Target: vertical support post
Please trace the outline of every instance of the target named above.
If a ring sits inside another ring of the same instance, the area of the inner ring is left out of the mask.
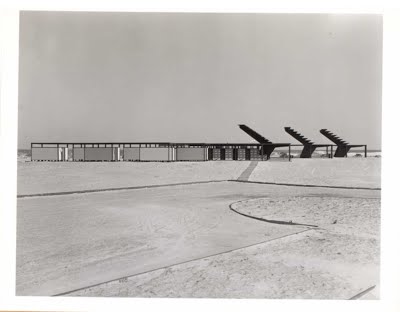
[[[236,146],[234,146],[232,150],[232,156],[233,160],[238,160],[238,150]]]
[[[333,158],[333,145],[331,145],[330,148],[330,158]]]
[[[263,149],[264,145],[261,145],[261,160],[264,161],[264,147]]]
[[[329,155],[328,147],[327,145],[326,148],[326,155],[329,156],[328,153]]]
[[[291,160],[291,145],[288,146],[289,152],[289,163]]]
[[[222,148],[221,146],[220,151],[220,160],[224,160],[226,159],[226,155],[225,152],[226,152],[225,148]]]
[[[247,145],[245,148],[245,160],[251,160],[251,154],[250,149]]]
[[[364,155],[366,159],[367,156],[367,145],[365,145],[364,148]]]

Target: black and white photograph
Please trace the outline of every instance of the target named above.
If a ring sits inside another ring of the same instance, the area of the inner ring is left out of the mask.
[[[379,299],[382,24],[381,15],[286,14],[128,13],[64,12],[24,12],[20,14],[19,84],[16,296],[61,296],[306,299]]]
[[[384,209],[396,207],[382,199],[382,164],[388,155],[382,134],[387,133],[382,122],[384,85],[384,15],[377,13],[192,12],[168,11],[141,12],[113,11],[20,10],[18,16],[17,123],[15,162],[15,215],[14,246],[13,280],[15,300],[84,300],[189,299],[260,299],[277,302],[288,300],[381,302],[389,288],[383,284],[383,237],[388,230],[383,225]],[[52,310],[72,311],[72,306],[53,306]],[[2,102],[9,95],[1,90]],[[25,311],[30,306],[18,306]]]

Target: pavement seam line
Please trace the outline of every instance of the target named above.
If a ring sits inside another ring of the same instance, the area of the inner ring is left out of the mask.
[[[303,184],[284,183],[274,182],[269,182],[241,180],[226,180],[229,182],[250,183],[259,184],[272,185],[300,187],[316,187],[325,188],[346,189],[350,189],[371,190],[381,190],[381,188],[360,187],[344,186],[337,186],[323,185]]]
[[[229,180],[212,180],[208,181],[201,181],[189,182],[175,183],[155,185],[139,186],[125,187],[111,188],[101,189],[83,190],[67,191],[63,192],[45,193],[33,194],[17,195],[17,198],[41,197],[56,196],[70,195],[79,194],[91,193],[104,192],[117,191],[130,190],[143,189],[154,188],[165,187],[185,185],[190,185],[210,183],[227,182]]]
[[[84,190],[80,190],[60,192],[49,193],[27,194],[17,195],[17,198],[47,197],[52,196],[58,196],[80,194],[116,191],[130,190],[143,189],[154,188],[175,186],[186,185],[190,185],[211,183],[226,182],[232,182],[249,183],[271,185],[285,186],[298,187],[314,187],[325,188],[348,189],[373,190],[381,190],[381,188],[355,187],[338,186],[318,185],[289,184],[289,183],[266,182],[242,180],[236,180],[228,179],[226,180],[215,180],[205,181],[189,182],[175,183],[155,185],[139,186],[126,187],[112,188],[102,189]]]
[[[127,279],[138,276],[144,274],[150,273],[155,271],[169,268],[199,260],[215,257],[220,255],[225,254],[244,249],[263,244],[267,243],[281,239],[291,236],[303,233],[314,229],[312,228],[308,228],[297,232],[288,234],[261,242],[256,243],[241,247],[225,251],[218,253],[197,258],[169,265],[138,273],[124,276],[95,284],[83,287],[68,291],[57,294],[51,295],[52,297],[61,296],[67,295],[72,293],[88,289],[123,279]]]
[[[361,292],[350,298],[347,300],[356,300],[363,296],[372,290],[377,286],[375,285],[374,285],[370,287]]]

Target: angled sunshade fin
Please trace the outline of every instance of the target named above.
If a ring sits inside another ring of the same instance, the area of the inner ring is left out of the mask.
[[[274,143],[261,135],[249,127],[243,124],[239,124],[239,128],[245,132],[254,139],[261,144],[266,144],[268,145],[263,145],[261,149],[261,153],[267,157],[267,159],[270,159],[270,156],[276,147],[283,147],[290,146],[290,144],[288,143]]]
[[[349,150],[353,147],[362,147],[364,146],[366,151],[366,145],[351,145],[346,141],[341,138],[337,135],[332,132],[333,131],[329,131],[326,129],[321,129],[320,132],[322,134],[337,145],[336,151],[335,152],[334,157],[346,157]]]
[[[272,143],[272,142],[261,135],[254,130],[247,126],[243,124],[240,124],[239,126],[241,130],[242,130],[245,132],[254,139],[258,142],[262,144],[265,143]]]

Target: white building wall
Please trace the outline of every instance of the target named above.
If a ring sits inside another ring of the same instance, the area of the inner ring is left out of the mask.
[[[175,161],[176,159],[176,148],[174,147],[170,147],[169,150],[169,160],[171,161]]]
[[[67,146],[66,148],[65,146],[64,151],[64,161],[68,161],[68,151],[69,151]]]
[[[140,160],[143,161],[168,161],[169,159],[169,153],[168,148],[163,148],[159,147],[161,148],[140,148]]]
[[[113,148],[111,147],[94,147],[96,148],[85,147],[85,161],[112,161],[113,159]]]
[[[140,156],[139,148],[137,147],[124,147],[124,153],[123,160],[126,161],[138,161],[140,160]]]
[[[120,159],[120,148],[118,147],[114,147],[112,148],[113,150],[113,156],[112,160],[115,161],[119,161]]]
[[[194,147],[178,147],[176,150],[176,160],[179,161],[202,161],[206,160],[205,149],[206,148]]]
[[[84,161],[84,148],[75,148],[74,146],[73,151],[73,160],[76,161]]]
[[[34,160],[48,160],[57,161],[59,158],[58,152],[58,148],[56,147],[33,147],[32,150],[32,155],[31,159]]]

